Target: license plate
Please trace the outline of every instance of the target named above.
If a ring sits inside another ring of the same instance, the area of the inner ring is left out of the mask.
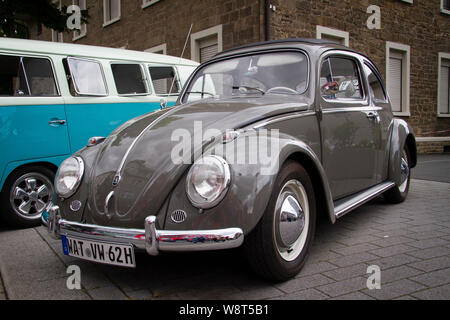
[[[86,260],[107,264],[128,267],[135,267],[136,265],[135,261],[134,250],[131,245],[123,245],[93,241],[65,236],[61,236],[63,249],[64,254],[70,256]]]

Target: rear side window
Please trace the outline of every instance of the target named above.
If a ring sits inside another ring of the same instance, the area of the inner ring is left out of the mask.
[[[353,59],[337,57],[330,57],[323,62],[321,69],[320,84],[322,96],[327,99],[343,100],[348,99],[362,99],[363,95],[359,73],[356,63]]]
[[[373,99],[377,101],[387,101],[386,96],[381,81],[372,68],[372,67],[365,63],[364,68],[365,68],[365,72],[367,75],[370,93]]]
[[[141,66],[138,64],[111,64],[112,71],[118,94],[130,95],[141,94],[147,94],[147,90],[145,84],[145,78],[143,74]]]
[[[150,66],[149,69],[156,95],[163,95],[178,94],[181,88],[178,77],[173,67],[160,67]]]
[[[74,91],[79,95],[84,95],[103,96],[107,95],[107,91],[105,82],[103,74],[103,70],[101,65],[98,61],[92,60],[87,60],[75,58],[67,58],[67,62],[70,72],[71,81],[73,86]]]
[[[45,58],[37,58],[14,56],[0,56],[0,65],[2,66],[0,72],[0,96],[54,96],[58,95],[57,89],[52,67],[50,61]]]

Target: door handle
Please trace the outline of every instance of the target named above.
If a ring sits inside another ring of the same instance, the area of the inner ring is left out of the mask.
[[[374,112],[370,111],[371,112],[366,113],[367,118],[371,120],[376,120],[374,121],[379,122],[379,116],[377,112],[375,110]]]
[[[64,125],[66,122],[67,121],[62,119],[58,119],[56,120],[52,120],[48,122],[48,124],[53,125]]]

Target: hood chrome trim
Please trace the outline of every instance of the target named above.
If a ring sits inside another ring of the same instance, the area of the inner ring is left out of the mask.
[[[135,138],[128,148],[124,155],[114,176],[113,187],[117,187],[117,186],[120,182],[121,173],[127,158],[136,144],[137,142],[143,135],[147,130],[153,126],[161,120],[162,114],[161,116],[159,116],[143,129],[139,135]],[[167,110],[168,109],[161,109],[154,112],[157,113]],[[169,114],[175,110],[175,108],[170,111],[162,115],[168,114]],[[119,177],[118,181],[116,181],[116,177]]]

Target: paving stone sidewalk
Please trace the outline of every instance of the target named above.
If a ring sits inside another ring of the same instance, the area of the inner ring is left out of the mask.
[[[153,300],[176,299],[236,299],[240,300],[289,299],[450,299],[450,184],[420,180],[412,180],[409,198],[403,204],[389,205],[379,197],[339,220],[335,225],[330,225],[324,220],[319,223],[315,240],[305,267],[297,277],[284,283],[275,283],[262,280],[251,273],[239,249],[220,252],[165,254],[152,258],[144,254],[137,254],[137,269],[130,269],[94,264],[62,255],[60,242],[49,238],[43,227],[24,230],[0,230],[0,271],[8,299],[146,299]],[[66,284],[68,275],[66,271],[68,265],[78,265],[81,270],[82,290],[68,290]],[[366,269],[374,264],[381,269],[381,289],[368,290],[367,281],[370,275]],[[0,299],[5,296],[0,285]]]

